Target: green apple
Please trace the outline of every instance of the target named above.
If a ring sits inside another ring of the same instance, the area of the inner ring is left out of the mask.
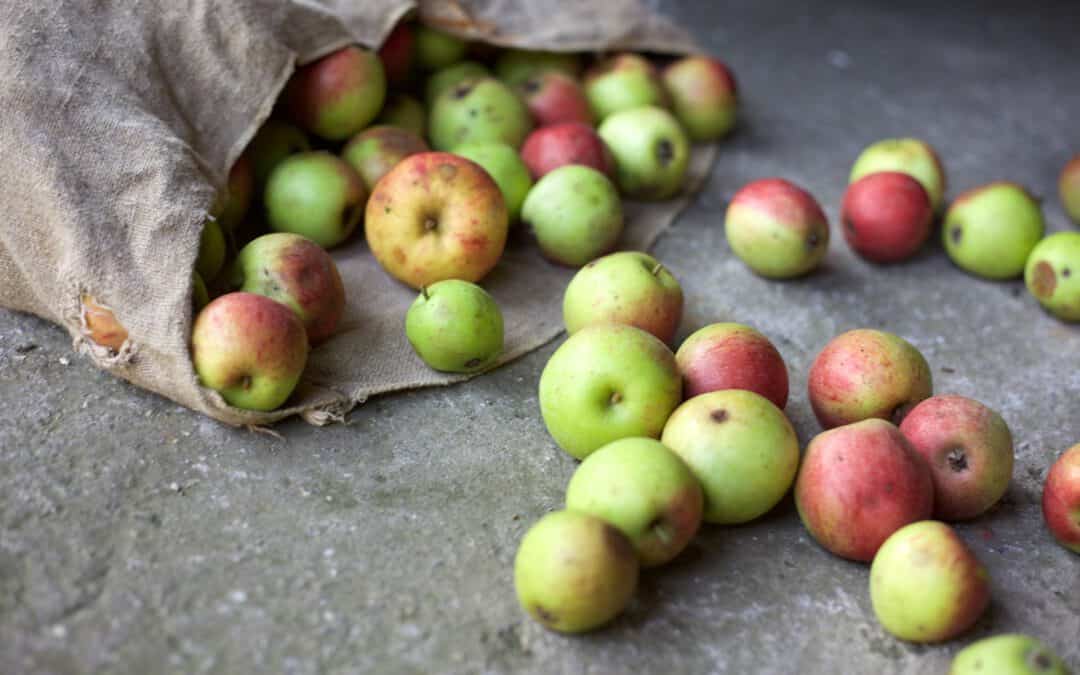
[[[1080,233],[1068,231],[1052,234],[1038,243],[1031,252],[1025,266],[1025,282],[1030,293],[1051,313],[1066,321],[1080,321]]]
[[[382,108],[386,93],[386,81],[382,63],[374,52],[355,46],[348,46],[297,69],[282,94],[286,110],[293,121],[309,132],[330,141],[344,140],[369,125]]]
[[[511,89],[494,77],[479,77],[465,80],[445,91],[437,97],[432,107],[429,120],[429,137],[434,149],[450,151],[461,145],[484,142],[501,142],[518,149],[532,128],[532,120],[524,104]]]
[[[913,176],[925,189],[930,199],[933,210],[938,213],[943,205],[946,186],[946,177],[943,166],[934,148],[924,141],[913,138],[890,138],[878,141],[865,148],[857,158],[850,172],[849,183],[853,183],[870,174],[887,171],[901,172]]]
[[[374,126],[366,129],[352,138],[342,151],[342,158],[355,169],[363,181],[367,192],[371,192],[378,181],[395,166],[406,157],[428,151],[427,145],[419,136],[408,130],[392,126]]]
[[[617,182],[622,193],[631,198],[650,201],[670,198],[682,189],[689,162],[690,146],[688,138],[675,118],[666,110],[651,106],[645,106],[617,112],[607,117],[598,129],[598,133],[611,151],[616,169]]]
[[[718,60],[702,55],[691,55],[678,60],[665,67],[662,74],[662,81],[672,101],[672,109],[690,138],[695,141],[712,141],[727,135],[735,125],[738,103],[736,82],[728,68]]]
[[[522,211],[522,219],[533,233],[543,255],[554,262],[573,267],[580,266],[612,250],[615,246],[623,230],[623,210],[617,190],[608,178],[595,169],[581,165],[564,165],[544,175],[528,193]]]
[[[282,120],[270,119],[259,129],[245,153],[250,156],[253,170],[255,189],[261,194],[272,171],[286,158],[292,155],[312,150],[307,135],[299,128]]]
[[[806,274],[818,266],[828,252],[829,228],[827,219],[819,204],[810,193],[782,178],[767,178],[754,181],[744,186],[733,196],[725,215],[725,232],[728,243],[735,255],[757,274],[770,278],[792,278]]]
[[[1023,274],[1027,258],[1044,234],[1044,220],[1039,202],[1022,187],[1014,183],[995,182],[965,192],[955,199],[945,214],[942,234],[946,252],[956,265],[970,273],[990,279],[998,280],[1014,278]]]
[[[473,78],[490,76],[491,72],[483,65],[474,61],[463,61],[438,71],[430,75],[425,84],[425,100],[430,107],[440,94],[466,80]]]
[[[423,138],[427,131],[427,118],[424,106],[420,101],[413,97],[405,94],[396,93],[390,95],[380,115],[375,122],[376,125],[391,126],[408,130],[417,136]]]
[[[349,164],[329,153],[320,151],[297,154],[287,158],[278,165],[268,180],[264,197],[269,225],[274,231],[295,233],[307,237],[325,248],[330,248],[346,240],[356,228],[363,215],[367,193],[361,178]]]
[[[953,659],[948,675],[1068,675],[1068,669],[1058,656],[1047,645],[1032,637],[1020,634],[1003,634],[977,641],[960,650]]]
[[[408,310],[405,325],[407,338],[418,356],[431,368],[446,372],[469,373],[480,371],[492,365],[502,352],[504,335],[502,314],[494,299],[482,287],[467,281],[449,278],[424,288]]]
[[[455,147],[454,153],[478,164],[487,171],[496,183],[503,196],[507,208],[510,224],[519,221],[525,199],[534,185],[530,172],[515,149],[503,143],[476,143]]]
[[[593,515],[615,526],[627,536],[637,551],[642,567],[656,566],[668,562],[682,551],[698,530],[702,519],[703,497],[701,485],[681,459],[658,441],[650,438],[624,438],[604,446],[587,457],[574,473],[567,488],[566,508],[571,511]]]
[[[426,71],[433,71],[448,67],[462,60],[466,54],[467,44],[462,40],[430,26],[419,24],[415,28],[415,57],[417,66]]]
[[[661,442],[681,457],[703,486],[705,498],[704,520],[711,523],[736,524],[751,521],[772,509],[788,491],[795,479],[799,463],[799,445],[794,430],[782,411],[765,398],[753,392],[733,389],[705,393],[686,401],[672,413],[663,431]]]
[[[659,339],[635,327],[612,323],[586,327],[571,336],[554,353],[543,370],[539,384],[539,400],[542,417],[549,432],[560,447],[576,458],[583,459],[597,449],[620,438],[640,436],[658,438],[668,417],[681,400],[681,382],[672,353]]]
[[[226,193],[224,202],[217,220],[223,232],[233,232],[246,216],[252,199],[254,188],[254,182],[253,167],[246,151],[237,160],[230,169],[227,180]]]
[[[622,53],[599,62],[587,71],[584,77],[584,91],[596,119],[602,121],[616,112],[646,106],[656,106],[667,107],[669,101],[656,68],[644,57],[630,53]]]
[[[197,271],[192,273],[193,280],[192,295],[193,310],[197,313],[203,309],[210,301],[208,290],[204,281]]]
[[[501,53],[495,63],[495,73],[498,78],[513,88],[528,79],[543,72],[556,71],[573,77],[577,76],[581,68],[580,60],[577,54],[543,51],[515,49],[510,49]]]
[[[194,269],[205,279],[213,280],[221,270],[224,264],[226,256],[226,244],[223,232],[216,220],[208,219],[205,223],[200,238],[199,250]]]
[[[596,517],[570,511],[557,511],[544,516],[524,535],[515,558],[514,579],[517,596],[521,607],[535,619],[548,628],[565,633],[585,632],[609,622],[628,605],[636,589],[639,572],[638,558],[632,545],[618,529]]]

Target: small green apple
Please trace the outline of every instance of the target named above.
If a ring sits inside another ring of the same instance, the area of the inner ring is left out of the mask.
[[[669,100],[656,68],[644,57],[630,53],[622,53],[599,62],[586,71],[583,84],[585,94],[596,119],[602,121],[614,113],[644,106],[654,106],[667,107]]]
[[[299,234],[312,240],[325,248],[330,248],[346,240],[355,229],[363,216],[367,192],[361,178],[348,163],[329,153],[320,151],[293,155],[282,161],[272,173],[267,183],[264,199],[270,228],[275,231]]]
[[[380,115],[375,122],[376,125],[391,126],[405,129],[423,138],[427,130],[426,112],[423,104],[415,98],[405,94],[396,93],[390,95]]]
[[[489,173],[498,186],[504,198],[511,225],[519,220],[525,200],[533,186],[533,182],[530,172],[515,149],[503,143],[476,143],[455,147],[454,153],[478,164]]]
[[[1068,321],[1080,321],[1080,232],[1065,231],[1051,234],[1036,245],[1027,259],[1025,267],[1025,280],[1028,290],[1046,309],[1059,318]]]
[[[908,174],[920,182],[927,192],[934,212],[939,212],[943,204],[946,185],[946,178],[943,166],[936,151],[927,142],[913,138],[891,138],[878,141],[865,148],[857,158],[850,172],[849,183],[853,183],[870,174],[886,171],[893,171]]]
[[[612,250],[615,246],[623,230],[623,210],[617,190],[608,178],[594,169],[580,165],[565,165],[544,175],[528,193],[522,211],[522,219],[532,231],[543,255],[554,262],[573,267],[580,266]]]
[[[492,365],[501,353],[503,346],[503,317],[495,300],[481,287],[468,281],[448,279],[424,288],[408,310],[405,325],[407,338],[420,358],[433,369],[446,372],[469,373],[476,372]]]
[[[205,279],[213,280],[221,270],[224,264],[226,256],[226,244],[223,232],[216,220],[208,219],[205,223],[200,238],[199,250],[194,269]]]
[[[448,67],[463,59],[466,53],[467,45],[464,41],[435,28],[418,23],[415,29],[415,57],[417,66],[426,71],[433,71]]]
[[[498,78],[513,88],[528,79],[543,72],[556,71],[573,77],[577,76],[581,68],[580,60],[578,54],[516,49],[510,49],[501,53],[495,63],[495,73]]]
[[[204,281],[198,272],[193,272],[192,298],[193,308],[196,314],[204,308],[210,301],[208,290]]]
[[[829,227],[827,219],[819,204],[809,192],[786,180],[779,178],[767,178],[754,181],[741,188],[732,198],[725,215],[725,233],[728,243],[735,255],[757,274],[770,278],[792,278],[806,274],[818,266],[827,252],[829,240]]]
[[[463,61],[438,71],[430,75],[425,84],[425,100],[429,106],[433,104],[440,94],[466,80],[473,78],[490,76],[491,74],[487,67],[475,61]]]
[[[1003,634],[974,642],[958,652],[952,662],[948,675],[1068,675],[1068,669],[1062,661],[1047,645],[1032,637],[1020,634]]]
[[[307,135],[298,127],[278,119],[269,119],[258,131],[245,152],[250,156],[254,175],[254,183],[257,194],[261,194],[271,173],[283,160],[292,155],[312,150]]]
[[[671,113],[658,107],[646,106],[617,112],[607,117],[598,129],[598,133],[611,151],[616,169],[617,182],[621,191],[630,198],[649,201],[669,199],[682,189],[689,162],[690,144],[686,134]]]
[[[946,252],[956,265],[970,273],[990,279],[998,280],[1014,278],[1023,274],[1027,258],[1044,234],[1044,220],[1039,202],[1022,187],[1014,183],[995,182],[967,191],[955,199],[945,214],[942,234]]]
[[[468,78],[438,95],[432,107],[429,120],[429,137],[434,149],[450,151],[461,145],[482,142],[501,142],[518,149],[532,128],[532,120],[525,105],[515,93],[500,81],[492,77]]]

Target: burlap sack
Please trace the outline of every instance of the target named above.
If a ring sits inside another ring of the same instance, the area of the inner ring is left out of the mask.
[[[136,2],[65,2],[0,4],[0,187],[0,305],[41,316],[66,327],[80,349],[113,374],[230,424],[266,424],[297,413],[316,424],[336,419],[372,394],[464,379],[430,371],[413,354],[404,336],[403,319],[415,292],[391,280],[368,253],[361,235],[334,253],[346,285],[349,306],[336,337],[312,351],[302,383],[284,408],[267,414],[231,409],[217,393],[200,387],[189,358],[191,278],[202,223],[231,166],[269,113],[296,63],[306,63],[353,41],[375,48],[415,3],[402,0],[140,0]],[[562,2],[555,0],[465,0],[419,3],[420,18],[459,35],[496,44],[559,50],[645,49],[678,53],[692,48],[689,35],[633,0]],[[506,326],[505,362],[542,345],[561,331],[560,299],[572,271],[545,263],[524,236],[515,236],[500,265],[484,283],[502,307]],[[630,206],[624,248],[647,248],[682,208],[686,198],[661,204]],[[83,336],[83,293],[111,308],[130,336],[118,354],[102,348]],[[699,147],[694,155],[690,192],[708,170],[713,150]]]

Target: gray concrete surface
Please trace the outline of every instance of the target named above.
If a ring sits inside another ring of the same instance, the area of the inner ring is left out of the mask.
[[[778,173],[803,184],[820,198],[834,222],[848,167],[864,143],[889,135],[918,134],[939,147],[949,171],[952,193],[998,177],[1021,181],[1043,195],[1051,230],[1067,227],[1054,193],[1055,174],[1080,143],[1076,4],[980,3],[978,10],[946,9],[946,3],[834,2],[804,11],[770,0],[732,4],[659,2],[735,68],[745,93],[744,125],[724,148],[706,191],[656,249],[687,289],[684,333],[716,319],[748,322],[772,336],[789,363],[794,394],[788,409],[804,444],[817,430],[804,395],[806,369],[817,350],[835,333],[857,326],[883,327],[912,339],[932,363],[937,390],[973,396],[1000,410],[1015,432],[1017,461],[1013,486],[998,509],[958,529],[992,572],[993,606],[968,636],[943,646],[917,647],[892,639],[875,622],[867,594],[867,567],[833,558],[808,539],[789,501],[758,522],[739,528],[707,527],[677,563],[644,575],[637,599],[627,614],[606,630],[574,639],[547,632],[520,613],[512,588],[512,560],[520,535],[546,510],[558,508],[574,462],[551,443],[539,418],[534,388],[554,345],[468,384],[374,399],[351,415],[349,425],[317,429],[295,422],[279,425],[285,440],[227,428],[105,375],[71,352],[67,335],[36,318],[0,310],[0,673],[559,673],[943,673],[953,652],[972,639],[1008,630],[1040,635],[1080,670],[1080,558],[1053,544],[1042,525],[1038,502],[1044,471],[1058,452],[1080,440],[1080,332],[1043,314],[1018,283],[985,283],[956,271],[935,244],[909,264],[880,268],[859,261],[835,238],[825,270],[802,282],[772,283],[754,277],[730,255],[720,228],[726,198],[749,179]]]

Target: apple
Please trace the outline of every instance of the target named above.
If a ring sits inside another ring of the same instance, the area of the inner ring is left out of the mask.
[[[417,24],[414,31],[415,57],[415,64],[424,71],[433,71],[448,67],[460,61],[465,57],[467,45],[463,40],[435,28],[422,24]]]
[[[302,236],[291,233],[274,233],[261,236],[248,243],[238,254],[229,273],[230,289],[267,296],[291,308],[303,322],[309,340],[312,345],[320,344],[332,335],[343,313],[345,305],[345,291],[338,269],[329,254],[318,244]]]
[[[449,151],[461,145],[485,142],[499,142],[518,149],[532,128],[532,120],[522,101],[506,85],[491,77],[481,77],[468,79],[448,89],[437,97],[431,109],[429,120],[429,138],[434,149]]]
[[[542,372],[539,384],[539,400],[542,416],[548,431],[561,448],[578,459],[583,459],[597,449],[613,441],[628,437],[645,437],[658,438],[669,415],[681,401],[681,384],[672,353],[659,339],[635,327],[622,324],[609,323],[585,327],[572,335],[554,352]]]
[[[639,572],[638,558],[632,545],[618,529],[596,517],[570,511],[557,511],[543,516],[523,537],[514,561],[514,583],[520,606],[531,616],[546,627],[564,633],[576,633],[588,631],[609,622],[628,605],[636,589]]]
[[[427,120],[424,106],[415,98],[406,94],[394,93],[389,95],[386,103],[375,124],[403,128],[422,138],[426,135],[427,125]]]
[[[896,637],[910,642],[929,643],[941,642],[955,638],[969,629],[986,609],[990,601],[989,573],[951,527],[938,521],[921,521],[904,526],[888,537],[875,555],[871,566],[869,588],[874,612],[882,626]]]
[[[254,176],[254,187],[259,195],[263,194],[266,182],[273,171],[283,160],[292,155],[311,151],[311,145],[305,133],[297,127],[287,122],[275,119],[271,119],[266,121],[258,131],[245,152],[250,158]]]
[[[370,193],[378,181],[404,158],[417,153],[426,152],[430,149],[421,137],[408,130],[392,126],[374,126],[366,129],[352,138],[342,151],[342,158],[356,171],[363,181],[366,189]]]
[[[679,283],[667,268],[653,257],[643,252],[622,251],[594,260],[580,269],[568,285],[563,299],[563,316],[568,334],[573,334],[590,325],[613,322],[635,326],[653,335],[666,344],[671,342],[681,319],[683,304],[683,294]]]
[[[226,254],[226,244],[223,232],[216,220],[206,219],[200,238],[199,250],[194,269],[205,279],[213,280],[221,270],[225,262]]]
[[[1080,224],[1080,153],[1071,159],[1064,167],[1059,179],[1059,193],[1063,208],[1073,222]]]
[[[487,67],[475,61],[463,61],[440,70],[430,75],[425,84],[425,100],[430,107],[441,93],[469,79],[491,76],[491,74]]]
[[[782,411],[786,405],[789,391],[787,367],[781,355],[767,337],[750,327],[735,323],[716,323],[701,328],[689,336],[676,351],[676,361],[683,379],[683,396],[688,399],[708,392],[727,389],[740,389],[754,392],[764,397]]]
[[[415,35],[413,25],[406,22],[400,22],[393,29],[377,52],[382,64],[388,83],[392,86],[400,86],[408,82],[413,68]]]
[[[266,186],[264,198],[270,229],[281,232],[290,232],[304,236],[328,249],[345,241],[356,228],[362,217],[367,191],[361,178],[348,163],[325,151],[294,154],[280,163],[270,176]]]
[[[235,291],[216,298],[199,313],[192,328],[191,344],[192,362],[201,384],[220,393],[227,403],[235,407],[252,410],[269,411],[281,406],[292,393],[302,374],[308,356],[308,338],[303,323],[292,309],[263,295]]]
[[[222,208],[216,219],[223,232],[231,232],[242,222],[247,214],[252,198],[254,187],[254,180],[253,167],[251,161],[245,151],[237,160],[230,169],[227,180],[226,197]]]
[[[680,458],[657,440],[649,438],[624,438],[605,445],[587,457],[575,471],[567,487],[566,508],[571,511],[593,515],[617,527],[632,543],[643,567],[659,566],[676,557],[690,541],[702,523],[703,493],[698,481]]]
[[[93,296],[83,293],[80,297],[81,307],[81,326],[83,334],[98,345],[109,349],[113,352],[119,352],[128,338],[128,332],[119,322],[110,308],[100,303]]]
[[[498,186],[486,171],[477,164],[460,156],[438,152],[427,152],[407,157],[380,180],[367,203],[365,232],[370,250],[381,266],[395,278],[417,289],[445,279],[456,278],[474,282],[479,281],[495,266],[503,252],[508,232],[508,215],[506,205]]]
[[[533,233],[544,256],[553,262],[572,267],[580,266],[612,250],[615,246],[623,229],[623,212],[617,189],[603,174],[587,166],[569,165],[555,170],[542,177],[527,195],[522,210],[522,220]]]
[[[861,256],[873,262],[886,263],[902,261],[914,255],[929,236],[934,215],[931,203],[925,190],[919,182],[907,174],[899,172],[878,172],[866,176],[850,184],[844,195],[841,214],[845,238],[850,247]]]
[[[210,301],[210,296],[206,284],[198,272],[192,272],[192,301],[193,309],[196,314],[204,308]]]
[[[532,75],[515,86],[515,90],[525,103],[537,125],[541,127],[568,122],[576,122],[591,126],[594,121],[592,113],[582,87],[575,78],[558,71],[546,71]]]
[[[568,165],[583,165],[599,171],[609,178],[615,180],[614,159],[604,142],[593,128],[578,122],[567,122],[538,128],[527,137],[521,149],[521,157],[535,180],[539,180],[548,173],[560,167]]]
[[[891,333],[870,329],[855,329],[833,338],[816,357],[810,368],[808,379],[808,392],[811,405],[820,424],[825,428],[835,427],[871,418],[887,419],[899,424],[913,407],[932,395],[932,375],[928,364],[920,352],[906,340]]]
[[[795,500],[800,519],[816,541],[833,554],[856,561],[870,561],[886,539],[904,525],[927,519],[932,515],[934,491],[929,468],[896,427],[881,419],[868,419],[822,432],[807,446],[795,485]]]
[[[738,102],[736,81],[729,70],[722,62],[704,55],[695,55],[682,58],[664,68],[661,78],[672,103],[672,109],[692,141],[711,141],[719,139],[728,134],[735,124]]]
[[[885,171],[896,171],[906,173],[918,181],[926,190],[935,213],[939,211],[943,205],[946,186],[946,178],[943,165],[933,147],[924,141],[913,138],[890,138],[878,141],[865,148],[857,158],[850,173],[849,182],[854,182],[870,174]]]
[[[405,325],[407,337],[415,352],[431,368],[444,372],[467,373],[477,372],[493,365],[503,350],[503,317],[496,302],[485,290],[473,283],[456,279],[447,279],[423,288],[407,312]]]
[[[923,456],[931,472],[935,493],[934,516],[943,520],[961,520],[973,518],[988,510],[1005,494],[1011,478],[1014,460],[1012,437],[1008,426],[999,414],[975,400],[956,395],[940,395],[929,398],[915,406],[905,418],[899,428],[915,450]]]
[[[1044,487],[1042,500],[1043,514],[1048,528],[1057,540],[1066,548],[1076,553],[1080,553],[1080,443],[1064,452],[1052,466],[1048,473]]]
[[[948,675],[1068,675],[1068,669],[1058,656],[1045,644],[1030,636],[1019,634],[1004,634],[982,639],[975,642],[957,652],[952,662]]]
[[[684,460],[703,487],[705,498],[704,520],[711,523],[736,524],[748,522],[763,515],[773,508],[789,490],[797,474],[799,462],[799,444],[794,430],[782,411],[762,396],[750,391],[732,389],[705,393],[687,400],[672,413],[663,430],[661,442]]]
[[[614,160],[618,185],[621,191],[631,198],[648,201],[663,200],[672,197],[682,189],[689,162],[690,146],[688,139],[676,120],[668,111],[656,107],[646,106],[613,113],[607,117],[598,129],[598,133],[609,149]]]
[[[330,141],[343,140],[353,135],[368,125],[381,110],[386,95],[386,80],[381,61],[374,53],[356,46],[349,46],[297,69],[283,92],[285,107],[291,119],[307,131]]]
[[[1029,291],[1043,307],[1059,318],[1066,321],[1080,321],[1080,232],[1065,231],[1052,234],[1041,241],[1034,247],[1025,264],[1025,282]]]
[[[818,266],[827,252],[829,240],[829,227],[827,219],[819,204],[808,192],[788,181],[778,178],[766,178],[746,184],[732,198],[725,215],[725,232],[728,243],[735,255],[757,274],[771,278],[792,278],[806,274]]]
[[[668,107],[668,98],[656,68],[644,57],[630,53],[622,53],[603,60],[589,68],[584,77],[584,90],[595,118],[602,121],[614,113],[644,106]]]
[[[499,143],[479,143],[459,146],[453,152],[478,164],[487,171],[499,187],[507,207],[510,225],[519,220],[526,197],[533,186],[533,180],[528,169],[515,149],[507,145]]]
[[[573,77],[577,76],[581,69],[580,59],[577,54],[517,49],[509,49],[500,54],[495,63],[495,72],[497,77],[510,86],[517,86],[526,80],[543,73],[555,72]]]
[[[942,235],[946,251],[954,263],[967,272],[990,279],[999,280],[1014,278],[1023,274],[1027,258],[1044,234],[1044,221],[1039,202],[1022,187],[1014,183],[999,181],[966,191],[955,199],[945,214]]]

